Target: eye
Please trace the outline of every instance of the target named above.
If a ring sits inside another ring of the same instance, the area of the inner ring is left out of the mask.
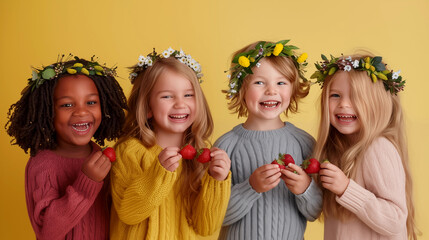
[[[338,98],[341,96],[338,94],[334,93],[329,96],[332,98]]]
[[[255,81],[254,84],[257,85],[262,85],[265,84],[261,81]]]
[[[168,99],[172,98],[172,96],[170,95],[163,95],[165,96],[161,96],[161,98]]]
[[[70,103],[64,103],[66,104],[61,104],[60,107],[65,107],[66,108],[71,107],[74,105]]]
[[[89,105],[93,105],[97,104],[97,101],[88,101],[87,104]]]
[[[185,97],[193,97],[195,95],[191,93],[188,94],[185,94]]]
[[[286,82],[280,81],[282,82],[278,82],[277,85],[287,85],[287,82]]]

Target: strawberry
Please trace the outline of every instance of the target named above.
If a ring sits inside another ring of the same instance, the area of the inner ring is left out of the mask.
[[[206,148],[204,148],[199,150],[198,149],[197,160],[198,162],[203,163],[209,162],[211,159],[210,153],[211,153],[210,149]]]
[[[290,154],[284,154],[283,157],[283,161],[286,167],[289,163],[291,163],[295,164],[295,162],[293,158]]]
[[[179,152],[182,156],[183,159],[191,160],[194,159],[197,153],[195,149],[192,145],[188,144],[184,146]]]
[[[310,158],[312,159],[306,160],[304,161],[301,166],[307,174],[309,174],[318,173],[320,169],[320,164],[318,160],[314,158]]]
[[[272,162],[270,163],[273,164],[277,164],[280,168],[281,169],[285,169],[286,167],[282,164],[284,164],[282,160],[276,159]]]
[[[103,148],[103,149],[102,153],[109,158],[110,162],[114,162],[116,159],[116,155],[114,149],[111,147],[107,147]]]

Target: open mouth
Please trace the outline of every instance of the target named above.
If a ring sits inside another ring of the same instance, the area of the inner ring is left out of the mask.
[[[78,124],[72,124],[72,128],[76,131],[79,132],[84,132],[86,131],[91,127],[91,123],[80,123]]]
[[[174,120],[184,120],[188,118],[189,114],[177,114],[173,115],[169,115],[169,119],[170,118]]]
[[[337,115],[336,116],[339,121],[346,122],[351,122],[357,119],[357,116],[356,115],[348,114],[344,114],[346,115],[342,114],[341,115],[339,114]]]
[[[281,102],[275,101],[266,101],[264,102],[260,102],[260,105],[265,108],[273,108],[277,107],[280,103]]]

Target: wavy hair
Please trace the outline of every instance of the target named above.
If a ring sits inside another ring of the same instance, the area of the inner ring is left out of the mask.
[[[291,82],[292,86],[292,92],[289,106],[284,113],[287,117],[289,111],[293,113],[298,113],[298,103],[300,99],[305,97],[309,94],[310,86],[310,82],[301,82],[298,70],[295,65],[293,60],[289,58],[291,57],[275,56],[273,55],[268,57],[264,57],[276,70],[284,76]],[[248,74],[243,80],[242,86],[238,92],[229,100],[228,105],[228,109],[234,113],[238,113],[238,117],[248,117],[248,112],[245,101],[245,97],[250,81],[252,77],[252,74]],[[241,49],[237,51],[233,54],[232,59],[234,59],[237,55],[255,48],[255,47],[260,41],[249,44]],[[232,63],[230,68],[232,68],[237,64]]]
[[[335,74],[326,78],[324,84],[321,96],[321,117],[317,141],[314,152],[314,156],[318,159],[323,159],[327,158],[344,172],[346,176],[352,179],[356,176],[356,171],[362,160],[365,152],[375,139],[380,137],[384,137],[390,141],[396,148],[401,158],[406,178],[406,196],[408,213],[407,222],[407,228],[409,239],[417,239],[418,230],[415,223],[415,215],[412,190],[412,181],[410,169],[404,119],[399,97],[385,90],[382,81],[378,81],[374,84],[365,71],[352,71],[347,73],[350,77],[351,101],[356,112],[359,117],[360,130],[357,136],[357,140],[352,143],[346,140],[346,138],[330,124],[329,113],[329,93]],[[335,199],[335,194],[325,189],[324,190],[323,214],[326,216],[334,216],[343,220],[347,218],[350,214],[347,210],[339,205]],[[352,59],[359,59],[367,56],[355,55]]]

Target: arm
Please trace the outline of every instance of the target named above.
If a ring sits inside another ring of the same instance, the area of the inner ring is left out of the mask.
[[[365,187],[361,186],[351,179],[344,193],[341,197],[336,198],[337,202],[353,213],[369,227],[380,234],[388,236],[396,234],[402,230],[406,223],[407,215],[407,210],[405,194],[405,178],[404,171],[401,160],[394,146],[386,139],[378,139],[368,150],[362,162],[362,174],[364,181]]]
[[[135,140],[134,144],[127,142],[118,146],[117,151],[118,156],[116,161],[112,168],[111,175],[111,185],[113,205],[117,212],[120,219],[125,223],[131,225],[137,224],[148,218],[151,214],[163,201],[170,192],[176,180],[177,176],[176,172],[171,172],[162,167],[158,159],[157,155],[160,151],[153,152],[146,149]]]
[[[103,185],[103,182],[96,182],[90,179],[82,172],[79,173],[74,183],[66,188],[62,196],[56,184],[56,176],[48,170],[38,173],[34,173],[31,169],[27,169],[26,194],[29,211],[30,219],[37,238],[38,239],[64,239],[67,233],[78,224],[81,219],[87,212],[92,205]]]
[[[206,172],[202,180],[202,186],[198,197],[196,203],[195,210],[192,217],[193,225],[197,233],[203,236],[207,236],[212,234],[220,228],[222,224],[228,204],[231,188],[231,174],[228,174],[227,178],[223,181],[219,181],[215,179]]]

